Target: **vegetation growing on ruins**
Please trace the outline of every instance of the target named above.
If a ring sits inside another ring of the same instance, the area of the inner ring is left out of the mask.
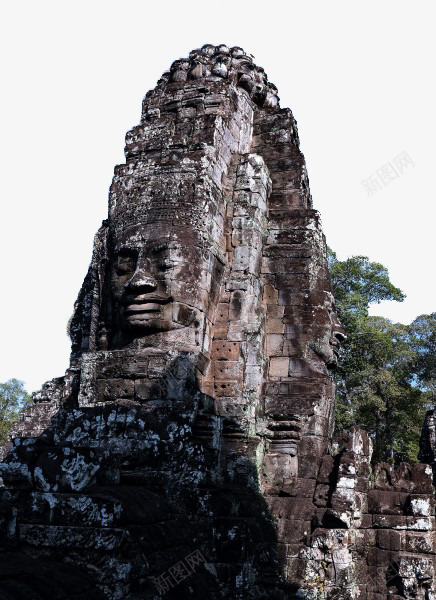
[[[0,384],[0,447],[7,442],[9,433],[17,421],[20,413],[26,405],[31,401],[31,397],[27,393],[24,388],[24,383],[16,379],[11,379],[6,382]]]
[[[434,397],[436,372],[436,313],[418,316],[410,325],[394,323],[385,318],[369,315],[369,305],[385,300],[403,301],[405,294],[390,282],[387,268],[362,256],[355,256],[340,262],[335,253],[329,250],[329,263],[338,314],[347,332],[347,339],[343,345],[340,363],[335,373],[337,384],[336,427],[338,432],[356,424],[366,426],[374,443],[374,460],[396,462],[417,460],[419,440],[424,414]]]

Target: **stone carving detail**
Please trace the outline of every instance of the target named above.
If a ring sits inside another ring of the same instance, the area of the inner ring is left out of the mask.
[[[126,134],[126,163],[116,167],[109,198],[109,213],[96,236],[91,264],[76,303],[71,327],[72,357],[65,376],[45,385],[15,433],[11,449],[0,468],[4,483],[0,505],[3,557],[0,579],[10,597],[55,598],[91,597],[120,598],[211,598],[215,599],[356,598],[434,598],[434,501],[430,463],[434,464],[434,425],[431,414],[427,418],[420,465],[370,465],[371,444],[365,432],[356,427],[335,446],[332,442],[335,389],[331,375],[344,334],[335,312],[319,215],[312,206],[305,164],[292,111],[280,108],[276,88],[241,48],[207,45],[173,64],[144,99],[141,123]],[[50,580],[49,573],[57,570],[64,575]]]
[[[277,95],[277,88],[269,82],[263,68],[255,65],[253,61],[254,57],[245,53],[243,49],[238,47],[229,48],[223,44],[218,46],[206,45],[201,48],[191,52],[188,59],[177,60],[172,65],[169,73],[165,73],[158,85],[164,85],[166,81],[175,82],[185,82],[190,80],[205,79],[214,80],[218,78],[225,79],[247,91],[250,97],[259,107],[274,108],[279,105],[279,99]]]
[[[425,418],[421,434],[419,458],[420,462],[428,464],[432,466],[434,475],[434,480],[436,483],[436,412],[434,408],[428,411]]]

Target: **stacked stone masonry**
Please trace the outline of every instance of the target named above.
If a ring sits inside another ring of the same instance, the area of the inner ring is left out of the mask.
[[[280,108],[276,88],[241,48],[207,45],[173,64],[144,99],[141,123],[126,134],[126,163],[116,167],[109,197],[109,214],[96,235],[91,264],[76,303],[71,327],[72,357],[66,375],[46,384],[16,430],[2,465],[0,599],[38,598],[181,599],[285,599],[436,600],[434,507],[435,419],[430,410],[423,429],[420,464],[371,465],[371,445],[365,430],[356,428],[333,441],[335,390],[332,375],[344,333],[336,315],[319,215],[313,208],[295,121],[290,110]]]

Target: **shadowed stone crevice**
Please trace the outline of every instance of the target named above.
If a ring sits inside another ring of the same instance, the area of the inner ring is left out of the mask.
[[[105,596],[100,592],[93,579],[74,567],[46,558],[40,560],[32,558],[22,553],[2,552],[0,556],[0,600],[44,600],[48,598],[63,600],[103,600]]]

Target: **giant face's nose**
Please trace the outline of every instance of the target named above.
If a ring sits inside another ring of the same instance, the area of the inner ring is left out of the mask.
[[[341,330],[334,330],[333,333],[333,337],[341,344],[346,341],[347,337],[345,334],[345,332],[341,327]]]
[[[345,342],[347,338],[346,332],[335,311],[331,314],[332,328],[332,337],[339,345]],[[334,308],[333,306],[333,310],[335,310]]]
[[[125,285],[127,291],[138,293],[149,293],[157,289],[157,283],[153,276],[146,270],[139,265],[132,277]]]

